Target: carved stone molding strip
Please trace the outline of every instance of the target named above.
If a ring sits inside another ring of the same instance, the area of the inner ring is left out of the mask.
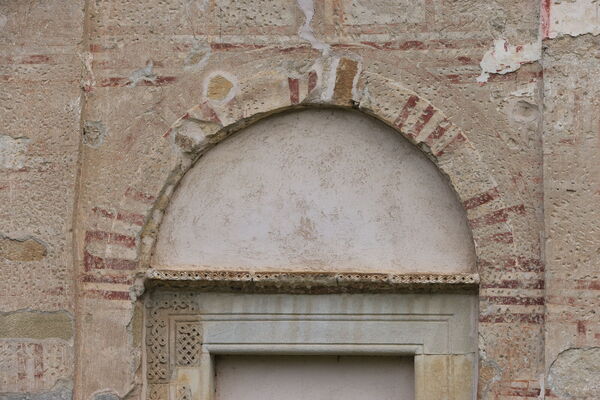
[[[366,292],[423,291],[473,290],[477,289],[479,282],[479,275],[474,273],[448,274],[400,274],[366,273],[308,272],[261,272],[239,271],[182,270],[149,269],[145,275],[149,280],[146,286],[190,287],[199,288],[205,290],[231,290],[249,292],[276,293],[331,293]]]

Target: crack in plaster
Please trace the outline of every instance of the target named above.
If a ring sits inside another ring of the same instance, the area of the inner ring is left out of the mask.
[[[495,39],[492,48],[485,53],[480,63],[482,71],[481,75],[476,79],[478,83],[483,83],[487,82],[491,74],[505,74],[516,71],[524,64],[532,63],[541,60],[541,42],[535,42],[522,45],[511,45],[504,39]]]
[[[317,38],[316,37],[312,28],[311,23],[313,19],[315,11],[314,8],[314,0],[297,0],[298,7],[301,9],[305,17],[305,21],[298,31],[299,37],[309,42],[314,49],[321,51],[324,56],[328,55],[330,51],[330,46]]]

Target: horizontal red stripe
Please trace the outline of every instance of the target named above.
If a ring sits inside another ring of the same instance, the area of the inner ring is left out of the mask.
[[[86,290],[84,293],[84,297],[91,298],[101,298],[109,300],[130,300],[130,296],[129,292],[114,291],[104,290]]]
[[[479,321],[482,323],[516,323],[516,322],[532,324],[543,324],[545,319],[544,314],[497,314],[495,315],[488,315],[480,316]]]
[[[128,248],[134,248],[136,245],[136,239],[135,237],[119,234],[113,232],[97,231],[87,231],[85,238],[85,243],[89,243],[94,241],[98,241],[103,242],[110,244],[116,244],[121,245]]]
[[[464,201],[463,204],[464,208],[468,210],[474,208],[478,207],[500,197],[500,193],[497,187],[495,187],[487,191]]]
[[[506,296],[481,296],[480,299],[489,302],[493,304],[510,305],[544,305],[545,302],[543,297],[528,297]]]
[[[111,219],[114,219],[132,224],[140,226],[143,226],[145,221],[145,217],[141,214],[121,212],[121,211],[115,213],[108,210],[102,209],[98,207],[94,207],[92,210],[94,213],[103,217]]]
[[[95,256],[91,254],[86,250],[84,253],[84,267],[86,271],[95,270],[135,270],[137,267],[137,262],[135,261],[122,259],[110,258],[103,258]]]
[[[544,289],[545,282],[542,278],[537,280],[530,281],[516,280],[504,280],[497,282],[487,282],[480,285],[481,288],[486,289],[490,288],[509,289],[521,288],[524,289]]]
[[[484,216],[469,220],[469,223],[472,228],[477,228],[483,226],[496,224],[505,222],[509,219],[509,214],[514,213],[514,214],[523,215],[525,212],[525,208],[523,204],[515,206],[509,207],[498,210]]]

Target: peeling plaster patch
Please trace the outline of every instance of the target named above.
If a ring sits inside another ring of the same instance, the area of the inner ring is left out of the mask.
[[[548,377],[548,386],[553,392],[561,397],[569,399],[596,399],[600,390],[600,381],[598,378],[600,375],[600,347],[592,347],[590,348],[571,348],[561,352],[551,366]]]
[[[549,27],[548,38],[555,38],[564,35],[576,36],[584,34],[591,34],[596,35],[600,34],[600,3],[596,0],[554,0],[551,4],[549,12]]]
[[[190,52],[185,59],[184,64],[184,69],[192,71],[199,71],[203,69],[208,62],[211,55],[211,49],[209,45],[202,43],[196,43]]]
[[[477,82],[483,83],[486,82],[491,74],[504,74],[518,70],[523,64],[530,63],[537,61],[541,58],[541,44],[538,42],[515,46],[511,45],[504,39],[495,40],[492,48],[486,52],[480,64],[482,71],[481,75],[477,78]]]
[[[218,104],[224,104],[230,101],[234,97],[237,92],[237,80],[229,74],[224,72],[212,72],[207,78],[205,82],[205,97],[209,99],[209,100]]]
[[[150,59],[147,63],[145,67],[137,70],[132,73],[129,77],[129,82],[128,87],[134,87],[140,82],[153,82],[157,79],[153,72],[153,63]]]
[[[196,7],[199,11],[205,11],[206,8],[208,4],[208,0],[187,0],[187,2],[186,6],[188,7],[192,6]]]
[[[47,253],[46,247],[39,241],[31,238],[15,239],[0,235],[0,259],[6,259],[12,261],[21,261],[25,262],[30,261],[39,261],[46,257]]]
[[[0,134],[0,169],[20,169],[24,167],[27,148],[30,141],[30,138],[20,137],[14,138],[10,136]]]
[[[8,20],[8,19],[5,15],[1,14],[0,15],[0,28],[3,28],[6,24]]]
[[[297,0],[297,4],[304,14],[305,18],[304,24],[300,28],[298,33],[301,39],[303,39],[311,43],[311,46],[315,49],[321,51],[324,56],[328,55],[330,50],[330,46],[318,39],[317,39],[311,26],[311,23],[315,13],[313,0]]]
[[[485,355],[482,355],[481,360],[481,365],[479,369],[479,380],[481,384],[483,397],[481,398],[486,398],[487,394],[495,383],[501,380],[502,370],[499,365],[495,362],[486,358]]]
[[[100,146],[103,142],[106,135],[107,131],[105,127],[101,121],[85,121],[83,129],[83,143],[88,146],[96,148]]]

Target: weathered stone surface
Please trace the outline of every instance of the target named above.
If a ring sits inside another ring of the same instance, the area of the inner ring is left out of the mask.
[[[94,400],[120,400],[120,398],[117,394],[109,392],[105,392],[107,393],[98,393],[93,396]]]
[[[107,134],[106,129],[104,125],[101,121],[85,121],[83,129],[83,143],[92,147],[98,147],[103,143],[105,135]]]
[[[597,376],[600,370],[600,347],[593,347],[595,348],[568,349],[560,353],[555,361],[551,365],[548,377],[549,387],[554,393],[567,399],[587,399],[591,400],[597,398],[600,391],[600,381]]]
[[[55,312],[40,312],[19,311],[8,313],[0,313],[0,338],[27,338],[36,339],[59,338],[69,341],[73,336],[73,323],[72,316],[68,313],[63,311]]]
[[[0,168],[17,170],[24,167],[25,163],[27,146],[30,141],[30,139],[23,137],[17,138],[13,138],[7,135],[0,135]]]

